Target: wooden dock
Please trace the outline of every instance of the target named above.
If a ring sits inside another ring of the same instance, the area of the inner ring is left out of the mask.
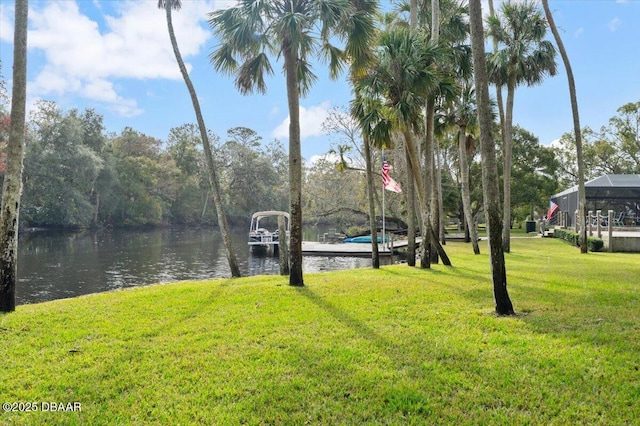
[[[302,241],[302,254],[306,256],[335,256],[358,257],[372,257],[372,247],[370,243],[325,243],[306,241]],[[396,255],[401,251],[406,249],[408,242],[405,238],[393,242],[393,251],[385,247],[380,243],[378,244],[380,256],[387,256]],[[421,239],[416,237],[416,244],[419,245]]]

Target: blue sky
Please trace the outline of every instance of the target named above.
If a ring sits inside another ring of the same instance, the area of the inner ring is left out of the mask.
[[[118,133],[127,126],[165,141],[171,127],[195,121],[190,99],[171,50],[163,11],[157,9],[157,0],[76,0],[52,1],[30,0],[29,24],[28,95],[30,106],[40,99],[54,100],[61,108],[93,108],[104,117],[107,130]],[[640,100],[640,0],[549,0],[571,61],[576,81],[582,125],[597,128],[607,123],[621,105]],[[235,90],[231,77],[217,73],[209,63],[208,56],[217,43],[207,25],[207,13],[234,4],[232,0],[183,0],[183,9],[174,14],[174,24],[179,45],[200,99],[207,127],[224,139],[227,130],[238,125],[252,128],[267,141],[277,137],[287,146],[288,111],[281,63],[274,65],[275,75],[268,80],[268,94],[243,96]],[[566,76],[559,56],[559,74],[534,87],[521,87],[516,91],[514,121],[539,137],[541,143],[548,145],[573,128]],[[331,141],[322,131],[321,125],[329,107],[347,107],[351,91],[344,78],[334,81],[329,79],[323,65],[314,68],[319,79],[308,96],[301,101],[303,156],[308,160],[329,150]],[[13,1],[0,0],[0,57],[3,65],[2,74],[10,89],[11,84],[13,24]]]

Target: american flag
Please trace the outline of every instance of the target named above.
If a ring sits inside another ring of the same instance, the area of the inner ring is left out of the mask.
[[[550,201],[548,211],[546,217],[546,218],[549,222],[553,216],[558,209],[559,207],[557,204],[552,201]]]
[[[386,160],[383,160],[382,167],[382,172],[383,188],[396,193],[401,193],[402,191],[399,185],[395,180],[390,177],[389,172],[391,168]]]

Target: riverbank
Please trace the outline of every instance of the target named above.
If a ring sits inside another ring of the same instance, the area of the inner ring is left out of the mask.
[[[428,272],[401,265],[305,275],[305,288],[291,288],[284,277],[264,276],[158,285],[18,307],[15,313],[0,316],[0,357],[5,361],[0,374],[0,395],[17,409],[38,408],[38,412],[1,412],[0,423],[17,424],[332,424],[632,424],[640,415],[640,289],[636,283],[640,272],[639,255],[599,253],[584,255],[561,241],[549,239],[514,239],[507,260],[510,293],[519,316],[504,319],[493,315],[492,291],[486,245],[481,256],[473,256],[468,244],[450,243],[446,247],[455,267],[436,265]],[[52,402],[65,404],[69,411],[51,410]]]

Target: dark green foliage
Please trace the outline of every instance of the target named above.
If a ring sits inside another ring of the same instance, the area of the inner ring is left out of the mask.
[[[580,245],[580,234],[570,230],[560,229],[555,229],[554,233],[554,237],[564,240],[577,247],[581,246]],[[604,242],[601,238],[593,237],[587,237],[587,243],[589,251],[596,252],[602,251],[604,247]]]
[[[166,145],[160,140],[127,127],[118,134],[106,135],[101,116],[92,110],[63,112],[54,102],[41,101],[30,119],[24,166],[24,185],[21,225],[32,227],[79,228],[107,226],[150,226],[184,224],[191,225],[217,223],[200,136],[196,126],[189,123],[171,130]],[[230,131],[230,141],[215,152],[223,172],[222,192],[228,197],[232,221],[243,221],[256,210],[285,209],[287,197],[286,176],[286,154],[278,140],[263,146],[259,137],[251,129],[237,128]],[[210,134],[210,141],[219,141],[218,136]],[[3,171],[0,157],[0,178]]]

